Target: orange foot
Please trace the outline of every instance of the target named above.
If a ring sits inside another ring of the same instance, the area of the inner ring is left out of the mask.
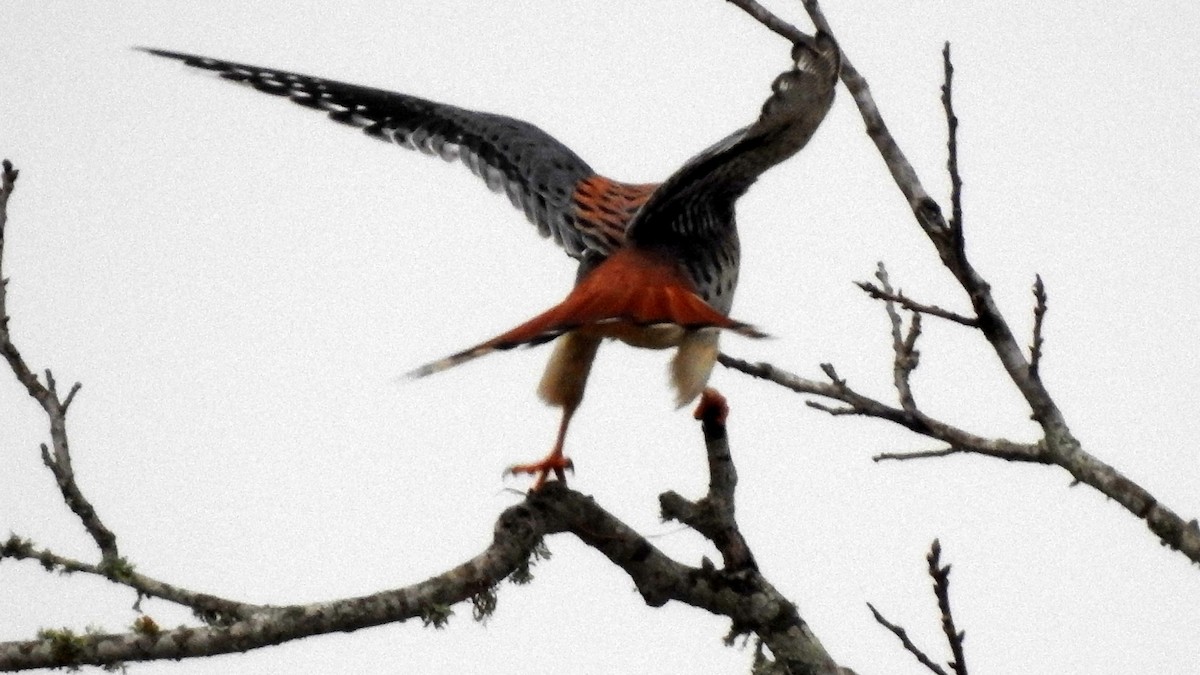
[[[561,449],[552,452],[539,462],[509,466],[504,475],[514,474],[521,474],[538,475],[531,489],[532,493],[540,490],[546,482],[551,472],[555,474],[556,478],[565,485],[566,481],[565,472],[569,470],[574,472],[573,461],[562,454]]]
[[[713,388],[705,388],[698,404],[693,413],[694,419],[715,423],[721,426],[725,425],[729,412],[729,408],[725,397]]]

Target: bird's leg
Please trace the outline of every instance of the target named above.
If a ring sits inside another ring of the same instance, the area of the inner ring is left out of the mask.
[[[588,376],[602,338],[573,331],[559,337],[539,387],[539,395],[548,403],[562,408],[562,416],[556,440],[552,450],[545,458],[538,462],[510,467],[505,473],[537,474],[537,478],[531,489],[536,492],[543,486],[552,471],[559,481],[565,482],[565,471],[574,467],[572,461],[564,456],[563,449],[566,433],[571,419],[582,400]]]
[[[506,470],[506,474],[536,474],[537,478],[531,488],[533,492],[540,490],[549,476],[550,472],[554,473],[557,479],[565,484],[565,470],[573,470],[573,462],[563,454],[563,447],[567,429],[576,407],[572,405],[563,407],[563,413],[555,443],[550,453],[540,461],[532,463],[511,466]]]

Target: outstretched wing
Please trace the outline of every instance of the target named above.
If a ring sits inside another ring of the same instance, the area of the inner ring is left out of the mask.
[[[573,257],[581,259],[589,252],[605,255],[624,244],[626,226],[656,186],[624,184],[601,177],[570,149],[533,124],[505,116],[472,111],[412,96],[290,72],[159,49],[138,48],[153,55],[179,60],[187,65],[217,72],[220,76],[270,94],[284,96],[301,105],[326,111],[332,120],[362,128],[370,136],[451,161],[461,161],[493,191],[501,192],[536,225],[541,236],[551,237]]]
[[[831,107],[840,67],[840,50],[831,36],[820,31],[815,38],[795,44],[792,54],[794,67],[776,78],[772,86],[772,95],[764,104],[757,122],[730,135],[689,160],[666,181],[642,207],[627,231],[627,238],[637,246],[685,245],[697,235],[716,240],[722,233],[697,231],[697,227],[733,227],[733,218],[696,219],[696,213],[732,213],[732,205],[762,173],[798,152],[809,140]]]

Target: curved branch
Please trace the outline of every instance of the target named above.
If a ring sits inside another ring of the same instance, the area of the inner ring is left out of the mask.
[[[123,662],[181,658],[242,652],[318,634],[350,631],[382,624],[429,616],[432,608],[445,607],[481,594],[524,565],[549,527],[543,512],[523,503],[507,509],[498,519],[492,544],[480,555],[442,574],[411,586],[362,597],[313,604],[259,609],[247,617],[225,625],[147,631],[143,626],[122,634],[92,634],[64,636],[57,632],[33,641],[0,643],[0,671],[84,665],[115,665]]]
[[[132,565],[117,555],[115,536],[102,523],[76,483],[68,449],[65,414],[79,385],[61,399],[50,371],[43,386],[29,370],[13,344],[4,318],[0,325],[0,347],[18,378],[49,415],[54,452],[43,446],[43,459],[58,481],[62,495],[96,541],[103,557],[99,564],[81,562],[35,546],[14,535],[0,546],[0,558],[37,560],[48,569],[99,575],[136,590],[140,596],[158,597],[192,608],[208,625],[164,630],[143,614],[128,632],[107,634],[42,631],[36,640],[0,643],[0,671],[88,665],[117,666],[125,662],[205,656],[245,651],[323,633],[348,631],[416,618],[438,626],[448,618],[451,605],[471,598],[479,615],[495,604],[494,587],[513,574],[516,581],[526,578],[531,556],[538,556],[545,535],[568,531],[609,558],[630,576],[647,604],[657,607],[673,600],[731,618],[734,634],[755,633],[786,672],[842,674],[851,672],[836,665],[789,601],[758,572],[753,556],[733,517],[736,479],[725,426],[728,409],[720,395],[707,390],[697,411],[704,430],[711,480],[708,496],[695,503],[669,492],[661,497],[664,508],[711,539],[725,557],[725,567],[717,570],[707,559],[695,568],[671,559],[588,497],[552,482],[499,515],[490,545],[476,557],[444,573],[413,585],[357,598],[279,607],[249,604],[190,591],[134,572]],[[0,244],[2,248],[7,202],[17,174],[6,161],[0,190]],[[4,309],[5,291],[0,286],[0,317]]]
[[[450,605],[481,595],[526,565],[545,535],[568,531],[595,548],[628,573],[647,604],[656,607],[673,600],[731,618],[737,632],[755,632],[790,672],[848,673],[834,663],[790,602],[753,568],[729,571],[705,564],[698,568],[674,561],[588,497],[554,481],[501,514],[495,526],[492,544],[483,553],[451,570],[414,585],[362,597],[287,607],[260,607],[246,617],[227,624],[162,631],[140,622],[129,633],[70,635],[52,631],[33,641],[0,643],[0,671],[83,665],[116,665],[122,662],[181,658],[241,652],[318,634],[347,631],[420,617],[426,619],[436,612],[444,619]]]

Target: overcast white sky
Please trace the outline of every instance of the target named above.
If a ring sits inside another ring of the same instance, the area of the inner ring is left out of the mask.
[[[774,76],[788,67],[788,45],[721,0],[614,0],[599,2],[416,0],[409,2],[6,2],[0,22],[0,152],[23,171],[11,208],[5,266],[13,331],[29,363],[85,385],[68,420],[80,483],[141,572],[198,590],[263,603],[309,602],[406,585],[458,564],[488,543],[494,518],[526,483],[500,479],[505,465],[541,456],[552,441],[557,416],[534,393],[548,349],[501,354],[418,383],[395,379],[410,368],[508,328],[561,298],[573,280],[572,262],[466,170],[368,139],[302,108],[129,49],[134,44],[184,50],[373,85],[531,120],[567,143],[602,173],[628,181],[660,181],[690,155],[754,118]],[[1197,189],[1200,185],[1200,11],[1194,3],[829,3],[826,13],[930,191],[944,196],[944,127],[938,99],[941,42],[954,43],[969,251],[1017,330],[1028,335],[1033,274],[1042,273],[1050,294],[1044,376],[1083,443],[1187,518],[1200,514]],[[931,651],[944,654],[923,556],[936,536],[954,567],[952,597],[973,671],[1013,673],[1192,673],[1200,659],[1200,570],[1158,544],[1138,520],[1059,470],[973,458],[877,466],[873,453],[935,446],[882,423],[824,416],[784,390],[720,368],[712,379],[734,406],[729,429],[741,477],[739,516],[765,574],[792,599],[837,660],[864,673],[924,673],[866,611],[869,600]],[[770,341],[726,340],[726,351],[816,377],[825,360],[862,391],[891,395],[887,317],[851,285],[886,260],[895,282],[916,298],[964,311],[967,304],[914,224],[844,92],[803,155],[768,174],[739,205],[744,265],[734,314],[778,336]],[[751,650],[721,646],[727,623],[685,606],[646,609],[625,576],[569,537],[557,537],[532,586],[502,588],[498,612],[484,628],[462,607],[444,632],[406,624],[308,640],[243,656],[134,666],[139,673],[309,672],[746,673]],[[567,445],[579,468],[573,483],[685,563],[710,553],[696,535],[658,522],[656,494],[669,489],[697,496],[707,483],[699,430],[687,413],[672,411],[663,355],[613,345],[604,349]],[[979,433],[1034,440],[1028,413],[979,339],[961,328],[927,321],[915,386],[924,409]],[[0,526],[67,555],[96,557],[39,460],[46,421],[12,378],[0,376]],[[28,638],[43,626],[126,628],[134,595],[95,579],[49,576],[34,564],[0,565],[0,640]],[[188,621],[185,613],[153,601],[145,606],[163,626]],[[767,4],[808,31],[798,1]]]

